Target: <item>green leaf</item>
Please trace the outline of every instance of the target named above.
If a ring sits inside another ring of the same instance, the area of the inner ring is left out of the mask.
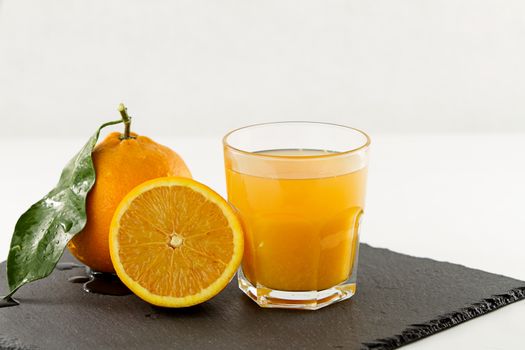
[[[48,276],[53,270],[61,257],[67,244],[72,237],[83,229],[87,221],[85,204],[87,195],[95,183],[95,171],[91,155],[102,128],[123,122],[119,120],[103,124],[65,167],[55,188],[39,201],[32,205],[17,221],[11,242],[7,263],[7,277],[10,290],[9,297],[25,284]]]

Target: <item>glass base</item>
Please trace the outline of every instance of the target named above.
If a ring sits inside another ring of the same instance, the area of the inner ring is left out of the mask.
[[[356,288],[356,283],[352,282],[346,282],[335,286],[331,288],[319,291],[284,291],[276,290],[260,286],[254,286],[244,275],[241,268],[238,272],[238,285],[241,290],[261,307],[268,308],[303,309],[304,310],[317,310],[331,304],[351,298],[355,294]]]

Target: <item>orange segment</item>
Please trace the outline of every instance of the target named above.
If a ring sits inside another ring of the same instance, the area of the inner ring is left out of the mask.
[[[120,279],[138,296],[148,302],[159,306],[172,307],[182,307],[194,305],[206,301],[221,291],[233,277],[242,259],[243,245],[243,235],[238,219],[229,204],[215,192],[204,185],[188,178],[168,177],[148,181],[133,189],[120,203],[113,217],[109,238],[111,260]]]

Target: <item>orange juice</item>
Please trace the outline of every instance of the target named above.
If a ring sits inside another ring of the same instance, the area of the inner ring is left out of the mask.
[[[357,229],[365,198],[366,167],[348,172],[336,170],[336,176],[324,176],[328,173],[326,167],[316,169],[308,168],[308,178],[294,175],[304,173],[306,163],[296,162],[297,157],[306,158],[321,155],[327,155],[327,151],[307,150],[274,150],[261,152],[258,154],[283,156],[287,158],[279,166],[262,171],[256,168],[267,166],[263,163],[254,163],[251,169],[235,170],[226,161],[226,174],[229,200],[238,211],[245,231],[245,249],[242,267],[244,275],[255,286],[287,291],[310,291],[327,289],[347,280],[353,268],[358,242]]]

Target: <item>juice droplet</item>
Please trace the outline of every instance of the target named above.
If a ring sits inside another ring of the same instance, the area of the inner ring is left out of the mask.
[[[69,282],[74,283],[85,283],[90,281],[92,279],[88,276],[73,276],[68,279]]]
[[[83,288],[85,292],[91,293],[116,296],[121,296],[128,295],[132,293],[120,280],[116,274],[109,273],[105,273],[90,271],[90,280],[84,284]]]
[[[68,282],[78,284],[83,284],[83,290],[89,293],[118,296],[128,295],[132,293],[120,280],[116,274],[99,272],[93,271],[86,266],[70,262],[65,262],[57,264],[56,269],[61,271],[65,271],[80,268],[85,268],[86,272],[86,275],[81,275],[73,276],[68,279]]]
[[[70,270],[78,268],[83,268],[84,266],[79,264],[68,262],[61,262],[63,263],[59,263],[56,265],[56,269],[62,271]]]

